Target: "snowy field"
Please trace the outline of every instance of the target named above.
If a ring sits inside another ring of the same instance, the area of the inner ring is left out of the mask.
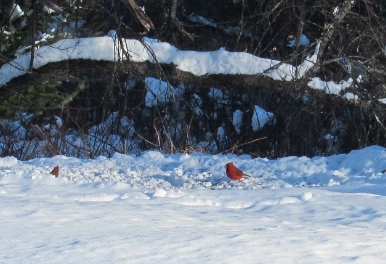
[[[158,152],[145,152],[140,156],[116,154],[110,159],[102,157],[92,160],[83,160],[61,156],[24,161],[19,161],[11,157],[0,158],[0,227],[2,231],[0,238],[0,263],[384,263],[386,256],[386,177],[382,172],[386,167],[386,149],[376,146],[346,154],[327,157],[287,157],[276,160],[252,159],[248,156],[189,154],[164,155]],[[231,161],[253,178],[244,178],[241,182],[230,181],[225,174],[224,164]],[[57,165],[61,166],[59,177],[55,178],[50,172]]]
[[[189,154],[164,155],[158,152],[145,152],[140,156],[116,154],[110,159],[103,157],[89,160],[60,156],[23,161],[10,157],[0,158],[0,263],[233,263],[386,263],[386,175],[386,149],[374,146],[347,154],[328,157],[287,157],[276,160],[252,159],[248,156]],[[305,77],[318,59],[320,42],[312,44],[313,51],[303,62],[296,66],[270,59],[260,58],[244,52],[228,52],[224,48],[209,52],[181,51],[170,44],[151,39],[118,41],[116,33],[113,29],[106,37],[60,40],[37,49],[33,66],[37,69],[54,62],[78,59],[113,61],[125,59],[124,52],[135,62],[172,63],[180,70],[199,76],[210,74],[236,74],[263,75],[275,80],[290,81]],[[12,79],[25,74],[30,66],[30,53],[24,53],[28,47],[22,47],[16,59],[0,66],[0,88],[6,86]],[[359,100],[357,95],[345,92],[347,88],[355,88],[354,79],[342,80],[338,83],[311,76],[308,87],[351,100]],[[148,107],[164,102],[159,98],[169,98],[169,92],[179,92],[164,81],[148,77],[144,80],[149,90],[145,103]],[[274,115],[255,105],[255,115],[250,122],[255,132],[268,121],[274,121]],[[232,162],[246,173],[254,176],[238,182],[226,178],[224,164]],[[232,122],[237,132],[241,128],[242,111],[235,111]],[[200,16],[192,16],[191,20],[211,26],[212,21],[204,21]],[[59,177],[55,178],[50,172],[57,164],[61,167]],[[23,11],[16,4],[12,16],[20,15]],[[44,37],[37,45],[46,44]],[[200,114],[201,108],[195,108],[196,113]],[[363,81],[360,75],[356,82]],[[386,98],[377,98],[384,103]],[[218,93],[214,88],[213,97]]]

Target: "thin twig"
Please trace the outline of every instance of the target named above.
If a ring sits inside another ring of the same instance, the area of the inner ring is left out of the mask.
[[[229,150],[233,150],[238,147],[252,143],[263,139],[265,139],[268,137],[263,137],[261,138],[255,139],[251,141],[247,142],[237,145],[236,144],[230,148],[221,152],[222,153],[228,152]]]

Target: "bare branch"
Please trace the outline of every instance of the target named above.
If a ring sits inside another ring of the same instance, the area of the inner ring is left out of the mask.
[[[58,13],[62,13],[64,12],[62,8],[54,3],[50,2],[52,1],[46,0],[38,0],[38,2],[39,2],[43,5],[44,5]]]
[[[355,3],[355,0],[346,0],[339,9],[339,10],[336,11],[334,21],[330,24],[326,25],[327,29],[327,30],[323,35],[320,41],[321,43],[317,61],[317,65],[315,66],[311,72],[314,73],[318,71],[319,69],[318,63],[319,59],[323,56],[324,50],[333,34],[334,34],[338,26],[342,21]]]
[[[153,23],[147,15],[142,11],[134,0],[121,0],[128,8],[135,18],[144,26],[147,31],[150,31],[154,29],[154,25]]]

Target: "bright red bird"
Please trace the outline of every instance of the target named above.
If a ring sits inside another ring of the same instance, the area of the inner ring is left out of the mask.
[[[226,173],[229,178],[233,180],[241,180],[243,176],[249,177],[253,177],[250,175],[246,174],[235,166],[234,165],[231,161],[230,163],[228,163],[224,166],[226,170]]]
[[[50,174],[55,175],[53,176],[58,177],[59,173],[59,166],[56,166],[51,172]]]

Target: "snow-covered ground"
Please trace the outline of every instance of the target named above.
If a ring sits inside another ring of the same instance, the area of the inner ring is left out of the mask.
[[[178,154],[168,155],[157,152],[145,152],[140,156],[116,154],[110,159],[103,157],[92,160],[84,160],[61,156],[24,161],[19,161],[12,157],[0,158],[0,263],[384,263],[386,256],[386,177],[382,172],[386,167],[386,149],[376,146],[346,154],[327,157],[289,157],[273,160],[231,155]],[[253,178],[244,178],[241,182],[230,181],[225,174],[224,164],[231,161]],[[58,179],[49,173],[57,165],[61,166]]]
[[[178,154],[168,155],[157,152],[144,152],[141,156],[116,154],[110,159],[104,157],[88,160],[62,156],[23,161],[10,157],[0,158],[0,263],[384,263],[386,258],[386,176],[382,173],[386,168],[386,149],[374,146],[347,154],[328,157],[289,157],[273,160],[231,155]],[[39,68],[50,63],[72,59],[84,59],[114,61],[125,58],[120,45],[124,43],[131,60],[139,62],[143,61],[173,63],[179,69],[199,76],[209,74],[260,74],[276,80],[289,81],[303,77],[315,64],[321,43],[314,45],[314,51],[300,64],[296,66],[242,52],[229,52],[224,49],[208,52],[182,51],[169,44],[150,39],[117,41],[117,34],[112,31],[105,38],[63,39],[37,50],[33,68]],[[149,107],[166,102],[170,93],[178,94],[179,90],[160,80],[149,77],[144,80],[149,91],[144,102]],[[30,63],[30,53],[23,54],[24,46],[16,59],[0,67],[0,88],[15,78],[26,73]],[[335,84],[312,76],[307,86],[338,96],[354,84],[352,78]],[[251,121],[255,131],[268,122],[275,122],[274,115],[255,105],[255,114]],[[253,177],[231,182],[226,176],[224,164],[231,162]],[[232,122],[237,131],[241,128],[242,111],[234,111]],[[201,114],[200,98],[196,95],[195,113]],[[59,178],[55,178],[50,172],[58,164],[60,168]],[[346,93],[343,98],[356,99],[355,94]],[[212,87],[212,96],[218,96],[221,91]],[[196,16],[203,23],[211,23]],[[22,13],[17,9],[13,16]],[[126,124],[133,126],[129,119]],[[217,136],[223,135],[219,129]]]

